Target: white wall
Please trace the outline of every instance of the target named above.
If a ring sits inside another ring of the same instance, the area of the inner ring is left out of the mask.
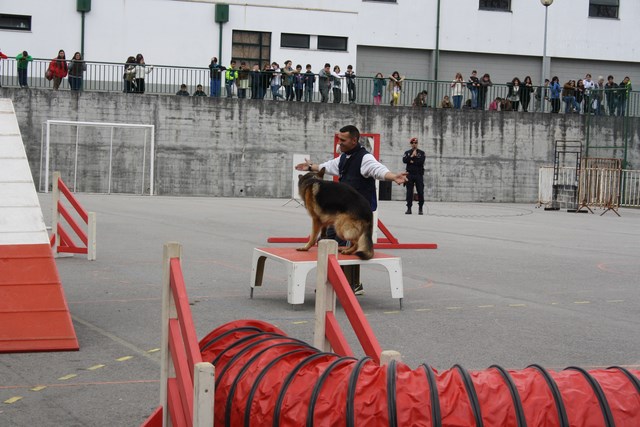
[[[223,26],[223,63],[229,62],[232,29],[273,32],[272,59],[282,63],[286,58],[302,64],[311,63],[315,72],[326,62],[343,66],[356,63],[356,47],[360,45],[435,50],[436,18],[436,0],[400,0],[396,3],[385,3],[356,0],[252,0],[241,2],[230,1],[230,21]],[[142,52],[148,63],[206,67],[212,55],[218,56],[218,25],[214,21],[214,1],[156,0],[92,0],[92,10],[86,16],[85,56],[88,60],[122,62],[130,55]],[[542,53],[544,18],[544,7],[536,0],[512,1],[513,12],[478,11],[478,0],[441,0],[441,51],[484,53],[540,57]],[[635,27],[640,16],[640,1],[621,1],[620,19],[588,18],[588,0],[556,1],[549,9],[548,54],[552,57],[590,59],[638,63],[640,45]],[[52,58],[61,47],[70,55],[80,48],[80,13],[76,12],[76,0],[22,0],[3,2],[2,13],[32,15],[33,32],[0,31],[1,48],[11,56],[25,49],[36,57]],[[348,52],[335,52],[279,48],[280,32],[349,37]]]

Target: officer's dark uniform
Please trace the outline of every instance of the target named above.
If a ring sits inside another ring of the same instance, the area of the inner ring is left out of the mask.
[[[415,186],[418,197],[419,214],[423,213],[422,209],[424,202],[424,183],[423,179],[424,169],[424,164],[426,156],[425,152],[415,146],[416,154],[413,158],[412,155],[414,148],[406,151],[403,156],[403,163],[407,164],[406,169],[408,173],[406,185],[406,199],[407,209],[406,214],[411,214],[411,209],[413,201],[413,190]],[[417,144],[417,139],[414,140]]]

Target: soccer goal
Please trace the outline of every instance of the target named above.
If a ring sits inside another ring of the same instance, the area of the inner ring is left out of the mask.
[[[39,187],[40,191],[48,192],[50,188],[50,171],[59,171],[73,192],[145,194],[154,195],[155,125],[54,120],[48,120],[42,124]]]

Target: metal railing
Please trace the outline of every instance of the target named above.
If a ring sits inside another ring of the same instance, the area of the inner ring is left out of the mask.
[[[192,95],[197,85],[202,84],[205,94],[210,95],[210,76],[208,67],[186,67],[163,65],[154,65],[152,71],[145,76],[145,92],[155,94],[176,94],[181,84],[186,84],[188,92]],[[86,62],[86,70],[83,75],[82,91],[125,92],[124,63]],[[588,110],[595,114],[622,115],[636,117],[640,116],[640,92],[636,91],[623,95],[622,89],[592,91],[590,98],[582,100],[580,111],[584,113],[584,106],[596,99],[601,99],[600,108],[596,111],[589,105]],[[398,106],[411,106],[416,96],[425,89],[428,93],[426,103],[429,108],[438,108],[445,95],[449,97],[453,106],[452,81],[443,81],[404,79]],[[51,88],[53,83],[44,78],[51,59],[35,59],[28,64],[27,83],[30,88]],[[356,81],[356,104],[373,104],[374,77],[357,76]],[[490,103],[497,98],[507,99],[510,85],[494,83],[480,96],[478,109],[489,110]],[[10,87],[19,87],[16,59],[10,58],[0,62],[0,85]],[[535,90],[529,96],[528,112],[536,111],[551,112],[551,107],[548,101],[535,99]],[[462,109],[468,109],[471,102],[471,92],[464,81],[462,92]],[[387,84],[382,91],[381,105],[389,105],[391,98],[387,77]],[[348,103],[348,91],[346,79],[341,78],[342,103]],[[312,102],[320,102],[321,97],[318,91],[318,82],[316,77]],[[221,85],[220,96],[225,97],[227,92],[223,81]],[[251,83],[246,92],[246,98],[253,98]],[[273,100],[271,92],[267,87],[265,99]],[[61,86],[63,90],[69,89],[69,83],[65,80]],[[334,102],[333,91],[329,91],[329,103]],[[237,97],[237,88],[234,88],[233,97]],[[283,94],[284,88],[280,87],[279,93]],[[559,111],[564,111],[564,104]],[[565,101],[561,98],[561,105]],[[518,109],[523,109],[521,104]]]

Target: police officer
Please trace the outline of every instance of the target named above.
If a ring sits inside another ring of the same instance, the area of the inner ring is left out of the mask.
[[[406,184],[406,198],[407,210],[405,214],[412,214],[413,190],[415,185],[418,198],[419,215],[423,215],[424,193],[424,183],[423,179],[424,169],[424,164],[426,156],[424,151],[418,149],[418,139],[414,137],[410,139],[411,148],[404,153],[402,162],[406,164],[406,170],[408,174]]]

